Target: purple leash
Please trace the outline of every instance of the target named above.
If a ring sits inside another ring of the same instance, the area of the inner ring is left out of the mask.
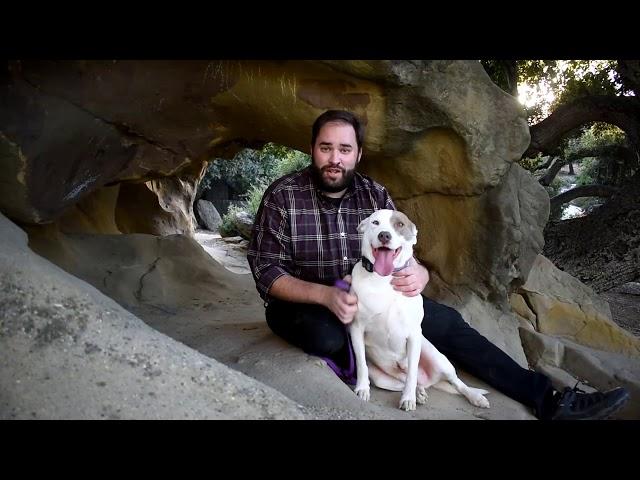
[[[335,363],[335,361],[327,357],[319,357],[325,360],[328,365],[341,380],[347,384],[351,385],[355,385],[357,380],[357,371],[355,361],[355,357],[351,339],[346,326],[343,325],[347,337],[349,362],[346,368],[340,366]],[[350,292],[350,284],[343,280],[339,279],[334,283],[334,286],[346,292]]]

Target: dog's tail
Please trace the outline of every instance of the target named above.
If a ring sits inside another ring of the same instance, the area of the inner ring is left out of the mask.
[[[433,385],[433,388],[452,394],[461,395],[461,394],[452,384],[445,380],[443,380]],[[467,387],[471,393],[478,393],[484,395],[490,393],[489,391],[482,389],[470,387]]]

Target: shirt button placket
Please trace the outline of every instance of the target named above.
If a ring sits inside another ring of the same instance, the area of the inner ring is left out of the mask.
[[[348,262],[348,258],[347,256],[343,256],[343,260],[344,262]],[[345,237],[345,232],[340,232],[340,236],[343,237]],[[340,207],[338,210],[338,214],[342,214],[342,210]]]

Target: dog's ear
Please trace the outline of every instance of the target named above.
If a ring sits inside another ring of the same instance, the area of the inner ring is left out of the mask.
[[[365,230],[369,220],[369,217],[367,217],[367,218],[360,222],[357,228],[357,231],[360,233],[364,233]]]
[[[407,218],[407,222],[406,226],[410,233],[411,237],[406,239],[413,245],[417,244],[417,235],[418,231],[416,226],[412,221]]]

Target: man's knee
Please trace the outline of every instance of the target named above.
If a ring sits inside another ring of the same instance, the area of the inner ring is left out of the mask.
[[[288,342],[302,349],[306,352],[314,355],[329,356],[340,352],[347,347],[346,329],[333,314],[324,308],[316,305],[292,305],[293,308],[273,308],[281,305],[268,306],[266,319],[268,325],[273,332]]]
[[[423,296],[424,316],[422,324],[423,335],[428,338],[431,336],[439,337],[447,335],[457,330],[462,329],[471,328],[464,320],[459,312],[453,308],[429,299]]]
[[[340,332],[335,331],[330,334],[329,333],[325,335],[317,337],[312,340],[313,344],[312,351],[308,352],[326,356],[333,356],[346,348],[346,340],[345,335]]]

